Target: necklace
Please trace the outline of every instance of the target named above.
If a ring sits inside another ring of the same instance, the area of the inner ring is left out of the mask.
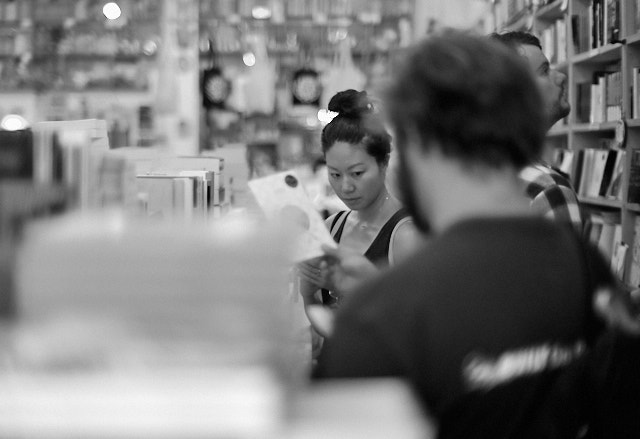
[[[372,227],[373,224],[382,210],[385,205],[387,200],[389,200],[389,195],[386,195],[381,204],[372,216],[372,220],[370,221],[359,221],[357,227],[362,230]]]

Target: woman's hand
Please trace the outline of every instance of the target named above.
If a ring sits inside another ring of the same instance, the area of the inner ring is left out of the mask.
[[[309,260],[296,264],[297,282],[298,290],[304,301],[305,305],[321,303],[321,299],[317,295],[317,294],[321,288],[327,288],[327,272],[323,265],[327,266],[321,262],[322,257]]]
[[[325,251],[325,257],[321,264],[321,268],[327,272],[327,284],[331,285],[330,290],[335,294],[342,295],[351,291],[366,280],[374,276],[378,273],[378,268],[362,254],[342,248],[332,248],[327,246],[323,246],[323,251]]]
[[[300,278],[315,286],[319,288],[324,288],[324,284],[326,275],[321,266],[322,258],[315,258],[309,260],[298,263],[296,267]]]

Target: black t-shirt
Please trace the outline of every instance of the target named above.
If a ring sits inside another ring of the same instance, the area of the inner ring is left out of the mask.
[[[586,347],[603,328],[592,312],[591,294],[594,285],[611,284],[613,279],[608,266],[594,247],[585,247],[572,229],[543,219],[527,218],[477,219],[460,222],[430,241],[424,249],[409,260],[364,285],[359,291],[346,299],[337,317],[334,336],[326,342],[313,375],[317,378],[397,376],[409,378],[426,406],[440,420],[440,437],[529,437],[548,428],[575,429],[579,419],[562,409],[564,426],[557,427],[547,418],[557,416],[550,408],[575,398],[576,385],[555,386],[562,379],[572,384],[581,377],[580,360]],[[547,432],[541,437],[555,437]],[[575,367],[575,373],[564,373]]]

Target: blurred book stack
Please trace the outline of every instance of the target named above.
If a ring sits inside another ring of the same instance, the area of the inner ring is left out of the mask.
[[[208,226],[177,227],[165,222],[136,221],[114,212],[104,211],[96,215],[74,214],[30,226],[20,249],[16,268],[17,314],[15,322],[2,330],[0,356],[0,437],[138,437],[276,438],[281,427],[286,384],[295,366],[290,348],[292,304],[288,295],[288,266],[285,260],[286,238],[280,234],[237,219]]]

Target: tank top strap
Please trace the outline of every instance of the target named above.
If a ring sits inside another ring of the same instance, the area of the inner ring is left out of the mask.
[[[331,224],[330,232],[335,242],[339,243],[348,217],[352,211],[341,211],[336,214]]]
[[[389,254],[391,238],[396,227],[400,221],[409,216],[408,210],[405,208],[401,208],[385,223],[376,237],[367,250],[364,255],[375,264],[379,266],[389,266]]]

